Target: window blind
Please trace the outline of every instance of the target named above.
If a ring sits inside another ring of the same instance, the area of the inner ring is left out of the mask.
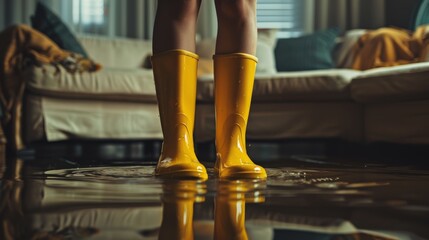
[[[108,2],[111,0],[73,0],[73,27],[75,31],[82,33],[88,33],[106,35],[108,34],[109,21],[108,16],[109,7]]]
[[[257,0],[257,20],[258,28],[279,29],[279,37],[293,37],[301,35],[305,32],[305,9],[306,1],[300,0]]]
[[[100,25],[104,24],[105,20],[105,16],[104,12],[105,6],[105,1],[103,0],[74,0],[73,3],[73,19],[75,23],[78,23],[86,25],[92,24],[96,24]]]

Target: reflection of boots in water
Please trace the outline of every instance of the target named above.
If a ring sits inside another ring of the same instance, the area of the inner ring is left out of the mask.
[[[202,202],[205,200],[203,194],[207,193],[205,184],[194,181],[180,181],[178,182],[168,182],[164,183],[162,200],[163,204],[163,215],[161,227],[159,235],[159,240],[190,239],[194,239],[193,226],[193,214],[194,202]]]
[[[248,239],[247,233],[245,227],[245,207],[246,201],[249,202],[259,203],[264,202],[264,198],[260,193],[260,186],[264,187],[264,183],[251,181],[247,182],[239,181],[223,181],[219,182],[218,191],[215,202],[215,225],[214,240],[237,240]]]

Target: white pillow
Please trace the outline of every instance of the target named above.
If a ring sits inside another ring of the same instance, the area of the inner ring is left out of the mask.
[[[216,41],[216,39],[214,38],[205,38],[207,39],[203,39],[197,42],[196,47],[196,52],[199,56],[201,58],[213,59],[212,58],[215,53]]]
[[[277,42],[277,36],[278,30],[276,29],[258,29],[258,40],[259,42],[263,42],[267,44],[274,50],[276,46]]]
[[[256,56],[259,59],[256,71],[258,73],[266,73],[270,74],[272,73],[276,73],[276,65],[275,61],[274,50],[275,44],[273,40],[268,40],[268,38],[262,37],[264,35],[259,35],[257,43],[257,47]],[[196,52],[200,57],[202,59],[212,59],[212,57],[215,53],[216,39],[212,38],[204,39],[197,42],[196,47]]]
[[[258,41],[257,46],[256,56],[259,60],[257,65],[256,72],[258,73],[273,74],[277,72],[276,68],[276,64],[275,60],[274,51],[272,47],[264,42],[260,41]]]

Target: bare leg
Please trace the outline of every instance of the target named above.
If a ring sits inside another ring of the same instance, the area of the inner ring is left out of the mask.
[[[256,51],[256,40],[257,36],[256,19],[256,0],[215,0],[216,8],[218,19],[218,32],[216,48],[216,54],[241,53],[246,53],[254,55]]]
[[[200,8],[201,0],[158,0],[158,5],[154,28],[153,39],[153,52],[154,54],[174,49],[180,49],[195,52],[195,44],[196,24],[199,8]]]

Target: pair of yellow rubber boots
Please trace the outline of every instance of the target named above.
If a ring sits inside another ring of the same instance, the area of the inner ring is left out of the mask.
[[[152,57],[152,61],[159,109],[164,139],[161,155],[155,172],[157,176],[168,178],[188,178],[204,180],[208,178],[206,169],[198,160],[194,151],[193,133],[195,114],[197,77],[198,56],[192,52],[176,49],[157,54]],[[245,139],[246,130],[250,107],[257,60],[254,56],[242,53],[214,55],[215,93],[216,131],[216,142],[217,160],[215,166],[215,171],[220,178],[227,179],[264,179],[268,176],[262,167],[255,165],[247,155]]]

